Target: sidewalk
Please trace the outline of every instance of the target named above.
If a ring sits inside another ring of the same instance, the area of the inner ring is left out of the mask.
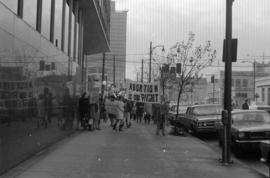
[[[71,130],[63,130],[58,127],[56,118],[53,118],[51,124],[49,124],[47,128],[42,127],[38,128],[36,122],[12,122],[11,126],[3,125],[0,126],[0,173],[7,170],[16,165],[22,161],[32,156],[41,150],[55,143],[69,135],[75,132],[75,129]]]
[[[197,177],[204,178],[230,178],[234,177],[241,178],[248,178],[265,177],[237,162],[229,166],[222,166],[218,161],[219,155],[201,141],[193,137],[189,136],[184,137],[167,135],[164,137],[155,135],[155,127],[152,125],[136,124],[134,121],[131,129],[126,129],[122,132],[115,132],[107,125],[102,125],[102,131],[87,132],[86,131],[64,140],[51,147],[41,154],[22,164],[2,176],[4,178],[8,177],[31,178],[112,178],[192,178]]]

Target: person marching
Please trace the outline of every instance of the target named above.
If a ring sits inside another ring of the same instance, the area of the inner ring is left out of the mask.
[[[124,121],[124,105],[123,98],[122,96],[118,96],[117,101],[115,101],[115,105],[114,105],[117,111],[117,113],[116,122],[114,123],[113,130],[117,130],[117,128],[118,126],[118,130],[121,131],[122,131],[122,128],[124,124],[123,119]]]
[[[132,127],[131,126],[131,121],[130,116],[131,118],[131,112],[133,107],[132,106],[132,102],[126,99],[125,100],[125,108],[124,106],[125,110],[125,116],[127,129],[128,128]]]
[[[108,98],[106,98],[105,103],[105,108],[108,119],[109,117],[110,122],[110,126],[113,127],[114,125],[114,121],[116,118],[115,105],[114,107],[115,97],[116,96],[112,95]]]
[[[136,106],[136,102],[132,103],[133,106],[132,107],[131,115],[131,119],[136,120],[136,110],[137,110]]]
[[[143,114],[144,112],[144,108],[143,103],[137,103],[136,110],[136,115],[137,123],[141,123],[142,121]]]
[[[164,100],[164,98],[159,106],[157,115],[157,126],[156,135],[159,135],[160,129],[161,131],[163,136],[165,136],[165,126],[166,120],[167,110],[168,112],[167,106]]]

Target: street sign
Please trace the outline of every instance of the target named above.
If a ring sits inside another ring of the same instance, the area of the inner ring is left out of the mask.
[[[231,57],[232,57],[231,62],[236,62],[237,60],[237,51],[238,39],[232,39],[231,44],[232,42],[231,46],[232,50]],[[224,63],[227,59],[226,52],[226,45],[227,47],[226,42],[226,38],[223,42],[223,54],[222,59]]]

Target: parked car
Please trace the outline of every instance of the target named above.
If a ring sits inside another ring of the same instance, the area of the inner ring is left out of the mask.
[[[202,105],[194,105],[190,107],[188,107],[186,113],[184,117],[181,121],[185,128],[186,129],[196,134],[203,132],[215,132],[216,130],[215,126],[217,122],[221,122],[221,113],[222,109],[221,105],[213,104],[206,104]]]
[[[177,104],[172,106],[171,107],[168,114],[168,120],[171,125],[176,127],[178,127],[176,128],[181,127],[181,123],[180,121],[185,115],[187,108],[187,106],[179,105],[178,113],[178,117],[176,119],[177,111]]]
[[[243,152],[243,149],[258,149],[261,141],[268,140],[270,139],[270,118],[269,114],[265,111],[261,110],[234,110],[236,111],[232,111],[232,116],[231,139],[231,147],[236,156],[242,156]],[[222,145],[223,141],[223,134],[222,129],[224,127],[220,124],[218,127],[218,136],[220,145]]]
[[[270,163],[270,140],[266,140],[268,141],[262,141],[260,144],[261,156],[261,160],[260,158],[261,162],[262,162],[266,163],[269,167]]]
[[[251,109],[263,110],[268,112],[270,115],[270,106],[268,105],[251,105],[250,108]]]

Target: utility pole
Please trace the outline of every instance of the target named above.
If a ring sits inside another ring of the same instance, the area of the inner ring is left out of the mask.
[[[115,88],[115,71],[116,73],[115,68],[115,56],[113,56],[113,84]]]
[[[141,83],[143,83],[143,76],[144,78],[143,72],[143,68],[144,62],[142,58],[142,60],[141,73]]]
[[[137,72],[137,83],[139,80],[139,72]]]
[[[233,1],[235,0],[226,0],[226,49],[225,70],[225,80],[224,87],[225,85],[224,100],[224,109],[227,114],[223,114],[227,116],[226,117],[224,123],[224,142],[222,152],[222,163],[227,164],[231,163],[231,112],[231,89],[232,69],[232,43],[231,45],[232,39],[232,9]]]
[[[215,102],[215,80],[213,83],[213,105]]]
[[[254,96],[254,102],[256,102],[256,90],[255,92],[256,88],[256,67],[255,69],[256,65],[255,61],[254,59],[253,66],[253,80],[254,78],[253,88],[254,92],[253,90],[254,94],[253,92]]]
[[[149,64],[149,83],[151,83],[151,70],[152,56],[152,40],[150,43],[150,56],[149,61],[150,59]]]
[[[102,68],[102,74],[101,89],[101,100],[103,100],[104,90],[104,86],[103,82],[104,82],[105,77],[104,73],[105,75],[105,59],[106,61],[105,57],[106,59],[106,55],[107,54],[103,53],[103,57]]]

